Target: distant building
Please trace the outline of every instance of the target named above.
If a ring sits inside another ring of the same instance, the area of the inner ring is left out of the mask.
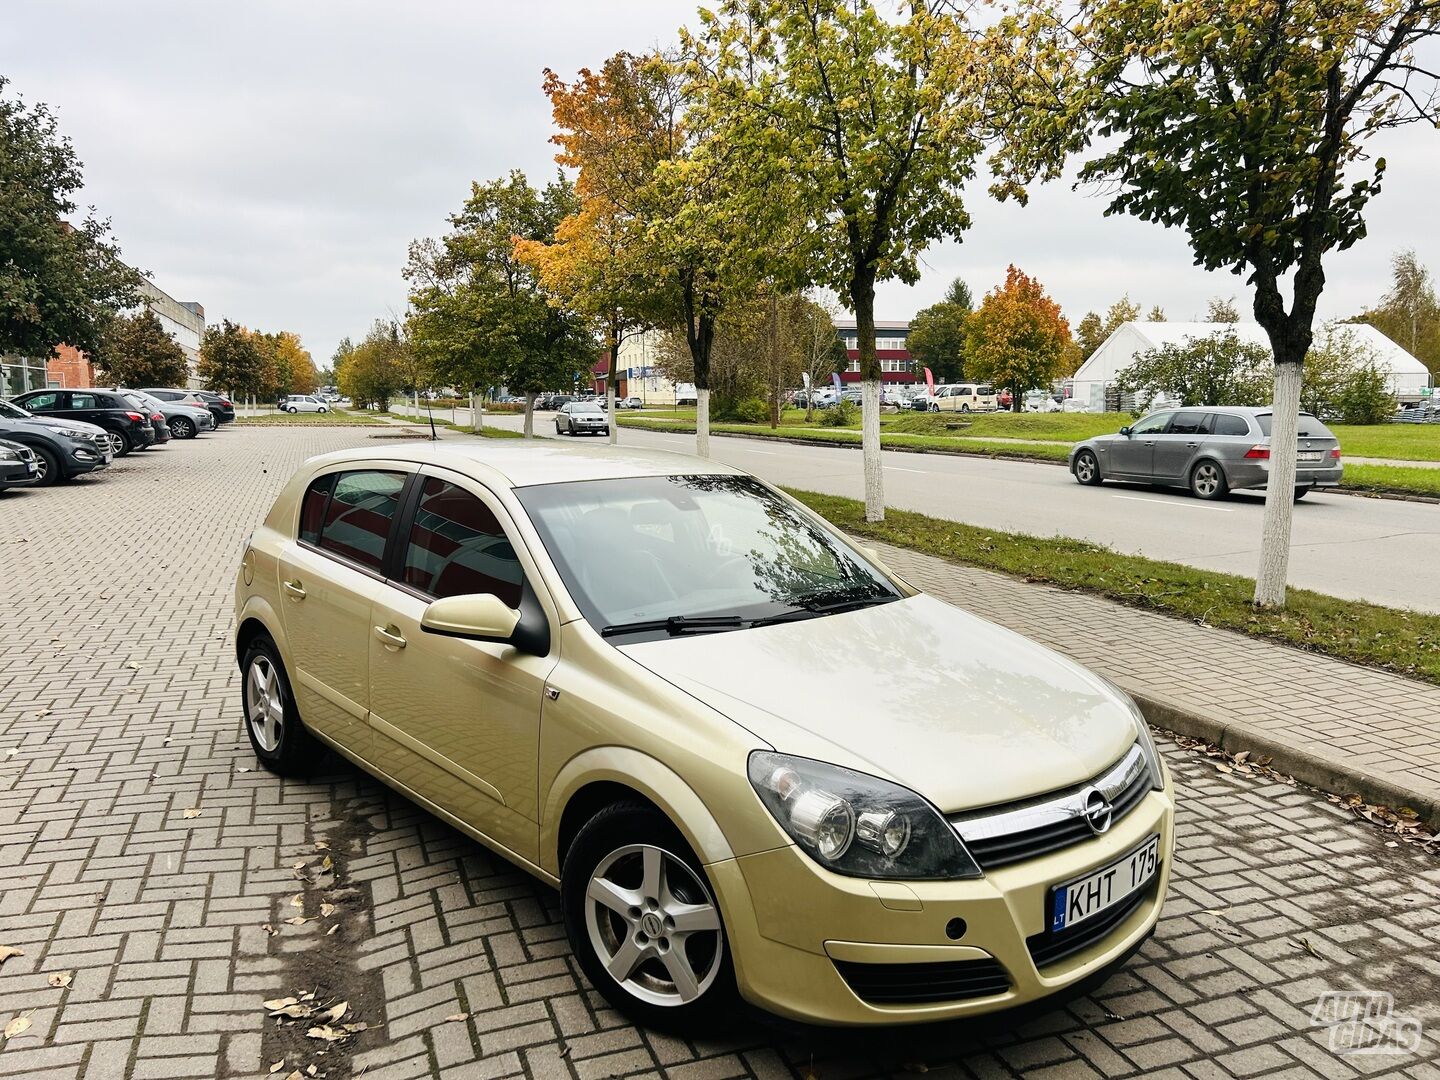
[[[906,346],[910,325],[908,321],[875,320],[876,354],[880,363],[882,383],[908,383],[917,380],[911,358]],[[841,376],[843,382],[860,382],[858,335],[856,320],[852,318],[834,319],[835,329],[847,351],[849,362],[847,369]]]
[[[1270,349],[1268,336],[1258,323],[1162,322],[1132,322],[1122,323],[1077,370],[1071,381],[1071,399],[1086,403],[1091,411],[1104,411],[1107,407],[1116,408],[1114,386],[1118,374],[1133,364],[1144,352],[1169,345],[1182,345],[1193,340],[1233,331],[1240,341]],[[1374,327],[1364,324],[1346,324],[1336,329],[1353,333],[1357,344],[1368,350],[1378,368],[1386,374],[1392,392],[1402,401],[1417,401],[1421,396],[1421,390],[1430,385],[1430,373],[1423,363]],[[1316,333],[1317,345],[1323,341],[1323,330]]]
[[[619,385],[617,400],[633,396],[640,397],[645,405],[670,405],[675,403],[677,393],[684,399],[687,391],[693,397],[693,385],[686,383],[675,384],[661,374],[657,365],[657,351],[661,336],[659,331],[650,330],[625,337],[619,348]],[[609,369],[609,353],[602,355],[593,367],[593,388],[597,395],[604,396]]]
[[[49,359],[10,357],[0,358],[0,389],[7,396],[47,387],[59,388],[86,387],[95,385],[95,367],[86,353],[72,346],[61,344]],[[194,388],[201,386],[196,374],[200,344],[205,328],[204,308],[198,303],[177,301],[146,279],[139,288],[143,306],[156,315],[164,329],[176,340],[185,356],[189,371],[188,386]]]

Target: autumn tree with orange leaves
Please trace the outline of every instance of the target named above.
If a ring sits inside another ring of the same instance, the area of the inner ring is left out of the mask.
[[[1004,284],[992,290],[968,322],[966,342],[967,375],[1012,390],[1012,409],[1019,412],[1024,393],[1031,388],[1047,388],[1060,371],[1072,334],[1058,304],[1046,294],[1040,283],[1011,264]]]

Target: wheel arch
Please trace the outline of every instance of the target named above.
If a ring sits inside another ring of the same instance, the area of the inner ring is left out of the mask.
[[[630,748],[610,746],[593,748],[570,760],[559,772],[550,786],[542,813],[539,859],[543,869],[558,876],[566,849],[585,822],[602,807],[627,799],[649,804],[666,816],[680,831],[703,865],[735,857],[721,828],[701,798],[677,773],[655,758]]]
[[[235,659],[237,666],[243,661],[246,652],[256,638],[263,635],[269,637],[274,642],[288,674],[293,670],[283,634],[280,630],[281,621],[278,615],[263,598],[252,595],[236,618],[235,643]]]

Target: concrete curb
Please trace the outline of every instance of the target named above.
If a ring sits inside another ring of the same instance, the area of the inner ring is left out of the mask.
[[[1233,754],[1248,750],[1252,758],[1270,757],[1269,767],[1319,790],[1339,795],[1359,794],[1366,802],[1395,808],[1410,807],[1430,827],[1440,829],[1440,793],[1429,795],[1407,789],[1390,778],[1363,768],[1343,764],[1312,752],[1277,740],[1245,723],[1218,717],[1172,701],[1148,689],[1139,688],[1119,678],[1118,683],[1134,698],[1151,725],[1212,743]]]
[[[1005,460],[1057,466],[1068,468],[1068,461],[1027,455],[1022,452],[992,451],[967,451],[948,448],[931,448],[892,445],[881,447],[887,452],[892,452]],[[801,437],[776,437],[749,433],[717,432],[712,430],[713,436],[767,442],[778,442],[831,448],[860,449],[860,442],[843,442]],[[1335,493],[1359,497],[1440,505],[1440,497],[1362,488],[1336,487],[1325,489],[1326,494]],[[621,429],[628,427],[634,430],[667,433],[668,429],[620,424]],[[694,427],[680,424],[670,434],[694,434]]]

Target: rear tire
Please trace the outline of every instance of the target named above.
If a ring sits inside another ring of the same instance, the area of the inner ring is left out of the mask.
[[[657,809],[632,801],[608,805],[583,825],[565,855],[561,876],[561,906],[571,947],[590,983],[618,1010],[644,1026],[675,1033],[712,1033],[734,1018],[738,995],[721,913],[701,864],[675,825]]]
[[[277,648],[270,636],[262,634],[249,644],[241,663],[241,689],[244,726],[258,760],[268,770],[282,776],[306,775],[321,757],[321,748],[305,728],[296,707],[292,690]]]
[[[1206,460],[1197,463],[1191,471],[1189,487],[1194,496],[1203,500],[1212,501],[1224,499],[1228,494],[1228,484],[1223,470],[1219,464],[1213,461]]]
[[[130,453],[131,447],[129,440],[123,433],[107,428],[106,433],[115,457],[123,457]]]
[[[1296,503],[1302,500],[1311,489],[1309,488],[1295,488],[1293,498]]]
[[[1098,460],[1095,454],[1089,450],[1083,450],[1076,456],[1072,470],[1078,482],[1084,485],[1092,486],[1099,485],[1102,481]]]

